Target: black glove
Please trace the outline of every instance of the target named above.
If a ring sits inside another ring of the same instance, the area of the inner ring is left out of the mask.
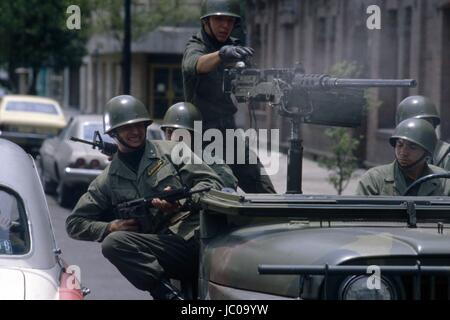
[[[240,60],[242,60],[253,55],[254,51],[252,48],[248,47],[236,46],[231,45],[227,45],[222,47],[219,51],[219,56],[222,61],[222,62],[226,63],[233,62]]]

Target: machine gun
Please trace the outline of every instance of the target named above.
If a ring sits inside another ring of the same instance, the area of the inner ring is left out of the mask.
[[[302,193],[302,167],[303,149],[299,128],[301,122],[315,124],[348,127],[356,127],[360,125],[362,119],[365,104],[364,89],[374,87],[414,87],[418,84],[412,79],[399,80],[381,79],[374,80],[370,79],[347,79],[335,78],[325,74],[306,74],[301,66],[291,69],[254,69],[246,68],[244,62],[238,62],[235,68],[224,70],[223,89],[224,93],[229,94],[234,104],[256,102],[264,102],[278,109],[279,114],[290,119],[291,123],[290,144],[288,154],[287,185],[287,193]]]
[[[111,157],[116,153],[118,148],[116,144],[103,141],[103,140],[98,130],[94,132],[93,140],[92,142],[87,140],[80,139],[72,136],[70,140],[77,142],[79,142],[91,145],[93,149],[97,149],[102,153],[110,157]]]
[[[151,207],[152,200],[158,198],[170,202],[174,202],[179,200],[184,199],[190,198],[193,194],[204,192],[208,192],[212,187],[206,187],[195,190],[190,190],[184,187],[184,188],[177,189],[155,193],[148,197],[144,197],[137,199],[121,203],[116,206],[116,208],[119,218],[123,219],[138,218],[142,217],[146,212],[138,209],[146,207]]]

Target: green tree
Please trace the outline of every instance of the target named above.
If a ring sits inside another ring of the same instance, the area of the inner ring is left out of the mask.
[[[358,162],[354,154],[359,145],[359,141],[353,137],[347,128],[336,127],[325,130],[325,134],[330,140],[332,144],[331,150],[332,156],[330,157],[323,157],[319,158],[319,166],[327,168],[330,172],[328,179],[340,196],[349,183],[353,173],[358,166]]]
[[[19,67],[31,68],[33,72],[32,80],[28,91],[32,94],[36,94],[36,81],[39,70],[43,67],[51,67],[57,70],[69,66],[80,65],[82,57],[85,53],[85,43],[88,35],[89,15],[89,0],[17,0],[13,1],[0,1],[0,37],[2,41],[0,48],[0,66],[6,70],[8,74],[10,90],[17,91],[17,78],[14,71]],[[68,30],[66,23],[69,15],[66,11],[70,5],[79,5],[82,15],[82,25],[81,30]]]
[[[199,23],[200,7],[191,5],[188,1],[182,0],[150,0],[142,1],[134,0],[132,3],[132,10],[131,14],[132,24],[132,38],[136,40],[160,26],[166,25],[177,26],[188,24]],[[93,8],[93,32],[96,33],[109,35],[121,43],[123,40],[123,9],[124,5],[123,0],[91,0],[91,4]]]
[[[360,143],[358,139],[354,138],[352,132],[346,128],[334,127],[325,130],[325,134],[331,141],[331,157],[320,157],[318,161],[320,166],[324,167],[330,171],[328,178],[328,180],[336,190],[339,195],[341,195],[343,191],[347,187],[354,172],[358,166],[358,160],[355,156],[355,153]],[[346,78],[358,78],[362,72],[362,66],[357,64],[358,63],[344,61],[336,64],[331,68],[329,73],[334,76]]]

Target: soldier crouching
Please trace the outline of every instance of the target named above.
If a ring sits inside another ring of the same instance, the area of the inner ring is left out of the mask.
[[[222,188],[222,181],[207,165],[190,163],[177,165],[171,160],[171,153],[176,144],[168,141],[147,141],[146,136],[146,128],[152,122],[143,103],[131,96],[117,96],[107,103],[104,118],[105,133],[113,137],[118,145],[118,150],[109,166],[91,183],[86,193],[81,197],[70,216],[66,219],[66,230],[73,239],[102,242],[102,253],[136,288],[150,292],[154,299],[182,299],[180,292],[170,284],[169,279],[192,280],[197,277],[199,243],[194,234],[199,227],[199,215],[196,209],[201,195],[195,193],[189,201],[190,211],[186,212],[180,202],[171,203],[160,199],[153,199],[150,206],[139,208],[143,213],[127,218],[119,215],[116,209],[118,204],[143,197],[149,197],[156,193],[184,187],[193,190],[207,187],[218,189]]]

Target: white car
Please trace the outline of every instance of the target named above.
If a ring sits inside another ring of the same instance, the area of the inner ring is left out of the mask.
[[[86,191],[88,185],[109,163],[108,156],[93,148],[90,145],[70,140],[71,137],[92,141],[94,136],[95,131],[103,132],[103,122],[101,115],[77,115],[69,120],[68,126],[61,131],[56,137],[46,139],[39,150],[39,161],[43,186],[45,191],[50,194],[56,191],[58,203],[65,207],[73,205],[77,196]],[[108,135],[100,135],[105,142],[114,142]]]
[[[0,139],[0,151],[2,155],[0,171],[0,300],[11,299],[25,300],[36,299],[82,299],[88,290],[81,287],[75,275],[77,270],[75,266],[67,266],[61,257],[61,253],[56,243],[50,219],[47,203],[33,158],[17,145],[4,139]]]
[[[17,95],[6,95],[0,98],[0,137],[10,140],[19,145],[29,152],[35,154],[46,137],[56,135],[60,130],[66,126],[66,121],[60,106],[56,100],[37,96]]]

